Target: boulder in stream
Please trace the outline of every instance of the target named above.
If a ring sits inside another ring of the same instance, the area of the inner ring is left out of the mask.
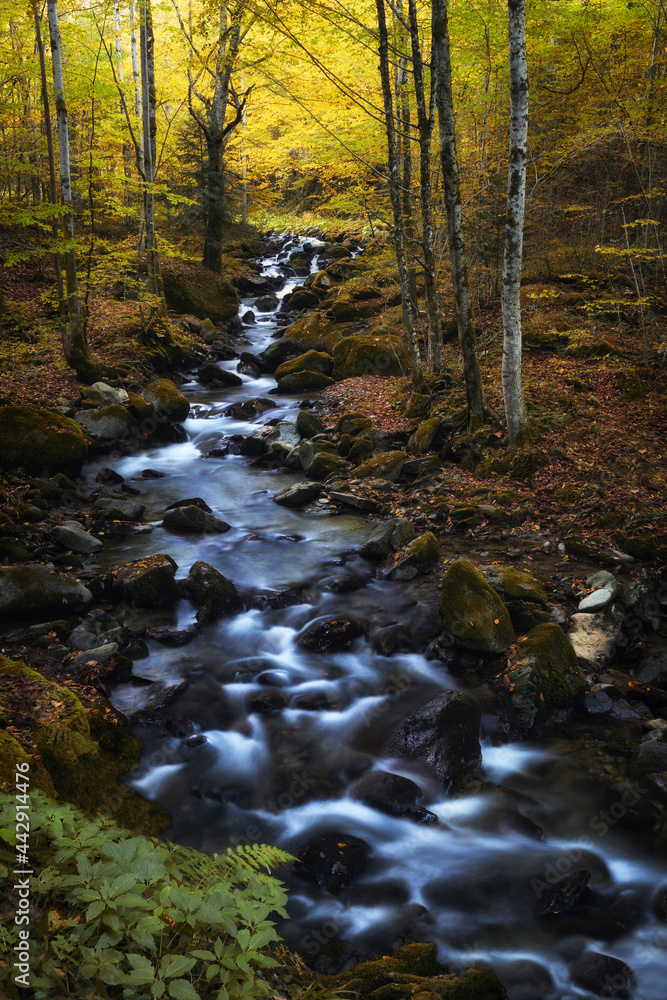
[[[279,394],[296,394],[319,391],[333,384],[334,380],[327,375],[319,372],[313,371],[302,370],[285,375],[278,379],[277,386],[275,391]]]
[[[573,982],[577,985],[601,997],[612,998],[616,1000],[625,1000],[633,995],[631,991],[634,987],[634,973],[628,965],[615,957],[591,951],[583,954],[577,959],[570,963],[570,972]]]
[[[449,566],[442,579],[442,596],[440,608],[443,627],[454,636],[464,647],[487,653],[502,653],[508,649],[514,638],[514,633],[508,611],[498,594],[467,559],[459,558]]]
[[[438,540],[432,532],[427,532],[415,538],[403,548],[398,551],[388,566],[383,569],[383,576],[392,580],[408,580],[428,572],[438,563],[440,554]]]
[[[348,834],[335,832],[326,834],[308,843],[297,852],[297,860],[294,865],[294,874],[306,881],[314,883],[330,892],[336,892],[351,884],[365,870],[369,849],[368,844],[360,838]]]
[[[330,355],[324,352],[310,350],[292,359],[285,361],[279,365],[275,372],[276,379],[281,379],[286,376],[305,371],[315,372],[326,375],[330,375],[332,370],[332,361]]]
[[[175,573],[178,567],[175,561],[168,554],[156,554],[142,559],[127,563],[113,573],[113,588],[117,599],[146,608],[152,608],[170,604],[178,598],[178,590],[175,580]]]
[[[221,367],[214,362],[206,362],[197,369],[197,377],[202,385],[215,387],[228,386],[232,387],[243,385],[243,380],[240,376]]]
[[[194,533],[223,533],[229,530],[231,526],[222,519],[194,505],[187,505],[178,507],[165,511],[162,524],[166,528],[177,532]]]
[[[465,777],[474,775],[479,768],[482,760],[479,736],[481,713],[477,703],[468,695],[457,692],[449,692],[435,698],[404,720],[382,747],[383,755],[422,759],[430,766],[447,790],[460,783]]]
[[[363,634],[363,629],[357,622],[352,619],[342,617],[321,619],[309,624],[300,634],[297,638],[297,645],[312,651],[323,653],[348,648],[356,638]]]
[[[417,805],[417,801],[423,794],[419,786],[411,780],[403,776],[384,771],[372,770],[356,782],[351,791],[353,798],[383,813],[394,816],[404,816],[422,822],[432,822],[437,820],[436,815]]]
[[[186,419],[190,410],[190,404],[187,398],[177,387],[174,382],[166,378],[161,378],[153,381],[146,386],[141,395],[148,402],[152,404],[159,416],[168,421],[180,422]]]
[[[301,482],[287,487],[273,496],[273,501],[278,504],[290,507],[297,507],[302,506],[316,499],[322,493],[322,488],[319,483],[307,482]]]
[[[184,590],[187,597],[196,604],[200,605],[200,609],[197,615],[197,621],[201,624],[207,623],[229,613],[240,610],[244,604],[234,584],[211,565],[200,560],[193,564],[184,584]]]

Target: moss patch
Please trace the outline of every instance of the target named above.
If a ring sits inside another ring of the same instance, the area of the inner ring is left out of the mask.
[[[449,566],[443,578],[440,611],[443,627],[451,633],[467,648],[492,653],[501,653],[508,649],[514,638],[514,633],[508,611],[498,594],[468,560],[459,558]]]
[[[348,336],[339,341],[333,348],[333,358],[334,362],[333,377],[337,381],[356,376],[374,375],[400,377],[410,371],[410,361],[407,348],[399,336]]]
[[[6,469],[22,468],[30,474],[64,472],[69,475],[77,475],[87,455],[87,444],[83,432],[75,421],[60,414],[33,406],[5,406],[0,409],[0,465]]]

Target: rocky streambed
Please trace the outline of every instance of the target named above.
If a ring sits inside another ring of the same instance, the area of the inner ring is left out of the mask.
[[[0,609],[7,628],[0,679],[5,693],[27,684],[30,696],[62,702],[50,722],[31,733],[43,786],[105,806],[103,784],[133,766],[128,783],[148,805],[108,792],[106,808],[151,830],[169,823],[167,836],[212,853],[234,843],[275,842],[299,859],[288,874],[291,919],[282,933],[314,969],[364,996],[407,998],[414,995],[533,998],[609,996],[664,1000],[667,881],[665,850],[667,791],[667,591],[663,577],[618,548],[581,562],[558,535],[535,530],[511,504],[447,503],[442,496],[443,439],[455,429],[429,418],[400,433],[381,431],[364,414],[350,411],[328,425],[304,396],[349,375],[401,372],[401,349],[389,330],[360,335],[353,325],[378,290],[343,281],[357,272],[356,248],[283,238],[267,251],[260,273],[241,288],[241,324],[227,330],[189,318],[209,350],[195,369],[134,394],[99,383],[84,395],[84,406],[48,417],[39,428],[56,447],[93,448],[78,480],[81,455],[54,459],[61,475],[32,480],[4,526],[6,566],[0,569]],[[93,688],[109,695],[117,724],[104,726],[85,698]],[[4,760],[26,752],[3,730]],[[481,539],[474,531],[481,522],[498,529]],[[366,961],[399,948],[392,960]]]

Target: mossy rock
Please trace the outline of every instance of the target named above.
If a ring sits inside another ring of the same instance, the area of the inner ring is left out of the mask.
[[[350,470],[350,464],[342,458],[326,451],[323,451],[316,454],[309,466],[307,473],[309,477],[318,481],[323,481],[333,474],[342,475],[346,475]]]
[[[283,339],[290,341],[297,347],[305,351],[313,350],[318,351],[323,351],[325,347],[325,336],[331,332],[331,322],[320,313],[307,313],[285,329],[283,335]]]
[[[27,755],[20,743],[6,731],[0,729],[0,788],[12,794],[16,791],[16,784],[15,777],[17,764],[29,765],[30,788],[39,788],[54,799],[57,795],[51,777],[41,761]]]
[[[302,438],[309,439],[320,433],[324,430],[324,426],[320,418],[315,414],[306,410],[300,410],[297,415],[296,422],[296,426],[299,433]]]
[[[0,560],[12,564],[25,562],[31,559],[31,554],[24,543],[17,538],[3,537],[0,540]]]
[[[349,450],[348,455],[349,460],[354,464],[364,462],[367,458],[371,457],[375,447],[376,434],[371,428],[368,432],[363,432],[355,438]]]
[[[90,605],[93,598],[91,592],[79,582],[64,574],[54,572],[42,565],[25,565],[0,568],[0,620],[19,620],[51,612],[70,613]]]
[[[198,622],[204,619],[207,623],[224,615],[241,609],[243,605],[241,598],[234,584],[211,565],[203,561],[199,560],[192,565],[184,585],[185,594],[192,601],[200,606],[200,610],[204,614],[198,614]]]
[[[297,310],[312,309],[317,307],[319,303],[319,298],[316,293],[305,287],[295,289],[289,299],[289,305],[290,309]]]
[[[489,584],[505,599],[510,598],[521,600],[534,601],[544,605],[548,599],[546,592],[538,580],[529,573],[508,565],[492,565],[481,570],[482,574]]]
[[[460,557],[449,566],[443,577],[440,610],[443,627],[458,639],[464,647],[486,653],[502,653],[508,649],[514,638],[514,633],[508,611],[498,594],[468,560]]]
[[[556,623],[545,623],[533,628],[523,640],[522,651],[525,655],[507,671],[509,698],[511,709],[510,723],[522,736],[535,735],[545,731],[552,722],[557,712],[571,710],[588,687],[586,675],[579,665],[574,648],[569,638]]]
[[[237,291],[231,283],[210,272],[199,269],[196,276],[173,272],[168,269],[163,269],[163,284],[168,308],[178,313],[189,313],[200,319],[209,318],[215,323],[228,321],[238,314],[239,302]]]
[[[275,372],[276,379],[281,380],[283,377],[304,371],[314,372],[326,375],[330,375],[332,368],[332,359],[328,353],[312,350],[310,350],[292,359],[286,361],[279,365]]]
[[[302,370],[285,376],[279,379],[277,384],[276,391],[279,394],[298,394],[319,391],[326,388],[334,383],[334,379],[324,374],[314,371],[304,371]]]
[[[632,534],[622,533],[616,536],[616,543],[621,550],[636,559],[643,560],[650,560],[655,558],[658,550],[658,542],[654,534],[650,533],[640,533]],[[567,548],[570,549],[570,543],[568,539]]]
[[[180,422],[186,419],[190,410],[190,403],[183,393],[178,389],[174,382],[166,378],[161,378],[151,382],[142,392],[143,398],[153,406],[160,417],[169,421]]]
[[[628,401],[640,401],[644,399],[645,395],[644,383],[640,374],[635,368],[628,370],[622,370],[617,373],[617,377],[618,385],[624,399]]]
[[[602,337],[583,331],[573,331],[569,338],[569,342],[564,354],[569,357],[580,358],[594,358],[612,356],[621,356],[622,352]]]
[[[430,450],[436,438],[442,421],[436,416],[428,419],[422,422],[414,433],[414,449],[417,454],[424,454]]]
[[[383,575],[389,579],[396,580],[407,580],[426,573],[438,564],[440,553],[438,540],[432,532],[427,532],[415,538],[396,554],[390,566],[384,570]]]
[[[152,403],[144,399],[135,392],[128,391],[129,404],[128,409],[140,422],[149,421],[154,421],[156,411]]]
[[[139,429],[137,420],[122,404],[111,404],[97,409],[80,411],[75,418],[85,431],[98,441],[109,443],[129,437]]]
[[[355,471],[355,475],[359,478],[381,478],[393,481],[398,481],[407,457],[406,452],[399,450],[381,453],[364,461]]]
[[[410,358],[406,347],[401,338],[396,336],[361,336],[353,335],[344,338],[335,345],[333,351],[334,370],[333,377],[337,381],[352,377],[370,375],[400,377],[410,371]]]
[[[366,291],[370,293],[364,298],[358,296],[363,290],[358,289],[351,291],[345,287],[340,289],[334,301],[330,303],[330,309],[336,323],[347,322],[356,322],[362,319],[368,318],[381,310],[384,304],[380,291],[366,286]]]
[[[338,419],[335,425],[335,433],[341,434],[357,435],[363,431],[372,429],[372,420],[365,414],[358,411],[345,411]]]
[[[75,421],[58,413],[33,406],[11,406],[0,407],[0,467],[10,470],[20,467],[30,474],[63,472],[74,476],[78,474],[87,456],[88,446],[84,433]]]

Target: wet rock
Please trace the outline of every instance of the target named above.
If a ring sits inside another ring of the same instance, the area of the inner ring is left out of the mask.
[[[363,630],[359,623],[349,618],[328,618],[314,621],[304,629],[297,638],[297,645],[315,652],[328,652],[348,648],[356,638],[363,634]]]
[[[315,455],[307,471],[310,478],[321,481],[334,474],[340,475],[345,474],[350,470],[349,463],[337,456],[324,451]]]
[[[360,496],[354,493],[349,493],[337,491],[329,491],[329,499],[336,504],[352,508],[363,513],[377,513],[381,508],[381,504],[377,501],[373,499]]]
[[[98,409],[81,411],[75,415],[74,419],[90,435],[98,441],[108,444],[121,441],[131,436],[139,430],[139,424],[136,418],[124,407],[119,404],[113,404]]]
[[[138,521],[142,519],[145,511],[145,505],[137,501],[117,500],[111,497],[102,497],[95,501],[94,506],[96,509],[102,511],[105,520]]]
[[[289,302],[290,309],[299,311],[305,309],[318,307],[319,301],[319,297],[313,292],[306,288],[301,287],[295,289],[290,297]]]
[[[392,552],[411,542],[415,535],[415,528],[410,520],[403,518],[394,518],[382,522],[374,528],[368,538],[360,547],[359,554],[365,559],[371,561],[379,561],[386,558]]]
[[[335,433],[340,434],[348,434],[355,436],[364,431],[372,429],[372,421],[366,414],[356,411],[345,411],[338,419],[335,425]]]
[[[641,743],[631,760],[631,768],[634,773],[640,775],[647,775],[656,772],[660,772],[667,771],[667,743],[660,739]]]
[[[237,374],[230,372],[213,362],[207,362],[198,368],[197,376],[201,384],[205,386],[229,386],[231,387],[243,385],[243,380]]]
[[[587,689],[588,683],[585,673],[578,664],[574,650],[567,636],[554,622],[538,626],[529,632],[522,644],[522,658],[510,667],[505,674],[510,709],[509,718],[510,729],[524,736],[543,732],[551,725],[558,713],[567,713],[574,707]]]
[[[407,456],[405,452],[398,450],[381,453],[368,459],[356,468],[355,475],[359,478],[380,477],[395,482],[399,479]]]
[[[253,307],[256,312],[267,313],[274,311],[280,304],[279,298],[273,293],[269,293],[269,294],[259,297],[255,302]]]
[[[298,444],[300,440],[300,435],[295,423],[285,420],[280,420],[267,434],[265,439],[266,444],[270,446],[278,442],[291,446]]]
[[[490,653],[501,653],[506,651],[515,637],[508,611],[498,594],[468,560],[459,558],[450,565],[444,575],[442,583],[442,595],[440,609],[443,627],[454,636],[464,647]]]
[[[193,497],[191,498],[185,498],[174,502],[166,507],[164,511],[170,511],[178,508],[194,506],[207,513],[211,513],[211,508],[201,497]]]
[[[93,648],[98,644],[98,637],[94,630],[92,623],[85,622],[73,629],[66,641],[66,645],[71,649],[77,651],[82,651]]]
[[[283,339],[291,345],[291,349],[297,348],[302,351],[312,350],[321,351],[325,349],[325,338],[330,332],[332,328],[332,323],[319,312],[302,316],[286,328],[283,334]]]
[[[483,567],[480,572],[486,580],[503,598],[537,602],[542,605],[547,604],[547,595],[541,583],[529,573],[507,565],[494,565],[487,567]]]
[[[404,720],[383,746],[382,751],[385,756],[399,756],[424,760],[433,770],[447,790],[460,783],[465,776],[474,775],[480,767],[482,757],[479,739],[481,713],[477,704],[470,696],[456,692],[449,692],[436,698]]]
[[[405,816],[421,822],[438,821],[436,815],[417,805],[417,799],[422,797],[423,793],[416,783],[407,778],[387,772],[374,770],[369,772],[356,782],[351,791],[353,798],[381,812],[394,816]]]
[[[572,616],[569,637],[581,666],[585,669],[591,671],[598,669],[609,662],[619,642],[624,613],[612,606],[596,613],[579,612]]]
[[[107,664],[117,655],[119,647],[116,643],[108,643],[101,645],[95,645],[80,652],[70,660],[69,667],[72,669],[93,663],[102,664]]]
[[[334,380],[327,375],[313,371],[302,371],[286,375],[278,380],[276,390],[277,394],[299,394],[309,392],[315,392],[334,384]]]
[[[88,446],[81,427],[72,419],[50,410],[42,410],[34,406],[3,406],[1,411],[0,430],[0,467],[12,470],[22,468],[30,474],[62,472],[68,475],[77,475],[87,455]]]
[[[571,909],[580,901],[590,881],[591,873],[585,870],[579,870],[563,877],[551,887],[546,901],[539,911],[540,916],[558,915]]]
[[[81,554],[88,554],[100,551],[103,547],[103,541],[87,532],[79,522],[72,520],[68,520],[52,529],[51,536],[53,540],[67,550]]]
[[[70,613],[90,605],[93,599],[92,593],[80,583],[64,574],[52,572],[47,566],[12,566],[0,568],[0,620],[18,620],[39,616],[49,612]]]
[[[170,421],[180,422],[186,419],[190,410],[190,402],[171,380],[164,378],[160,378],[150,383],[141,394],[146,401],[152,404],[159,416]]]
[[[184,584],[184,590],[187,597],[192,601],[201,606],[196,618],[201,624],[210,622],[222,616],[241,609],[244,604],[234,584],[211,565],[203,561],[197,561],[192,566]]]
[[[387,568],[383,569],[383,576],[392,580],[408,580],[427,572],[437,565],[440,556],[438,539],[431,531],[417,537],[397,553],[392,564]]]
[[[247,703],[247,707],[248,713],[255,713],[265,715],[274,715],[282,711],[288,704],[287,696],[283,692],[275,691],[267,691],[254,694],[249,697]]]
[[[122,685],[114,691],[114,705],[127,716],[132,717],[157,711],[174,702],[188,688],[188,678],[180,678],[156,683],[144,684],[128,683]]]
[[[167,529],[180,532],[193,533],[223,533],[229,530],[231,526],[220,518],[203,510],[199,506],[187,505],[165,511],[162,524]]]
[[[178,590],[175,580],[175,573],[178,567],[174,560],[167,554],[156,554],[143,559],[127,563],[112,573],[114,590],[117,599],[135,604],[140,607],[151,608],[172,604],[178,597]]]
[[[297,507],[302,506],[316,499],[322,493],[322,488],[318,483],[306,482],[302,482],[286,488],[273,496],[273,501],[278,504],[290,507]]]
[[[631,990],[634,985],[634,974],[627,964],[614,957],[595,952],[587,952],[570,964],[570,972],[572,979],[575,984],[596,994],[597,996],[621,1000],[631,997]]]
[[[362,874],[365,869],[370,849],[367,843],[361,839],[344,833],[330,833],[308,843],[297,852],[297,858],[293,870],[295,875],[304,880],[313,883],[330,892],[336,892],[349,885]]]

